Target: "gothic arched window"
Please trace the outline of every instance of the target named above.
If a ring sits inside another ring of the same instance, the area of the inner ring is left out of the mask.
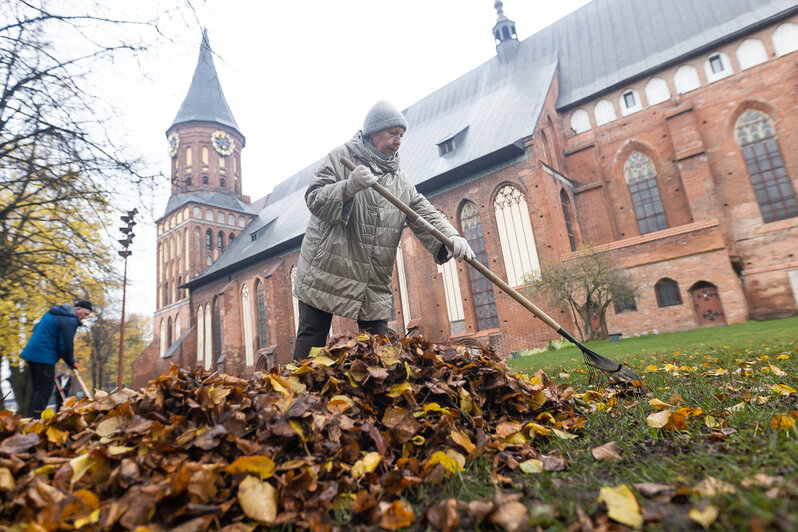
[[[222,345],[221,322],[221,310],[220,299],[217,295],[213,300],[212,334],[213,362],[216,363],[222,355]]]
[[[220,253],[225,250],[224,249],[224,233],[220,230],[217,235],[217,249]]]
[[[471,284],[474,309],[477,319],[477,326],[478,330],[498,328],[499,324],[496,310],[494,293],[490,281],[480,274],[470,266],[468,271]],[[484,264],[488,263],[482,225],[476,205],[469,201],[463,205],[460,215],[463,234],[474,252],[477,260]]]
[[[735,135],[742,152],[764,223],[770,222],[792,217],[798,216],[798,206],[793,185],[785,166],[778,143],[774,123],[767,114],[750,109],[742,113],[736,122]]]
[[[292,299],[292,306],[294,322],[294,332],[296,332],[298,328],[299,317],[298,300],[293,294],[296,280],[296,266],[292,265],[290,272],[290,279]]]
[[[211,229],[207,229],[209,230],[206,230],[205,241],[205,247],[206,251],[210,251],[212,250],[213,242],[213,234]]]
[[[204,322],[205,326],[204,335],[204,352],[205,368],[206,370],[211,368],[213,363],[212,346],[212,329],[211,306],[207,302],[204,307]]]
[[[172,319],[170,316],[167,321],[167,326],[166,335],[167,333],[166,345],[167,349],[172,346],[173,340],[173,326]]]
[[[624,175],[627,182],[641,235],[665,229],[668,225],[656,178],[656,170],[652,160],[640,152],[633,152],[627,160],[624,166]]]
[[[258,348],[261,349],[268,346],[266,313],[265,300],[265,294],[262,281],[258,280],[256,283],[256,302],[258,326]]]
[[[523,284],[525,275],[530,274],[536,274],[540,268],[528,207],[524,194],[516,186],[506,185],[499,190],[494,202],[494,209],[498,230],[502,253],[507,274],[507,282],[514,287]]]
[[[678,283],[672,279],[666,278],[661,278],[655,285],[655,292],[659,308],[660,307],[664,307],[682,304],[682,300],[680,295]]]
[[[196,356],[197,364],[202,364],[204,356],[205,348],[204,340],[205,338],[205,329],[204,310],[201,305],[197,310],[197,351]]]
[[[242,287],[241,303],[242,305],[242,316],[244,336],[245,358],[247,366],[252,366],[254,363],[253,342],[251,316],[251,304],[249,290],[245,283]]]

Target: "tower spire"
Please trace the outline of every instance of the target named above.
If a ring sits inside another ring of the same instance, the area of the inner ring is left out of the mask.
[[[508,60],[513,57],[519,45],[516,31],[515,22],[509,19],[504,15],[503,8],[503,1],[497,0],[493,3],[498,15],[497,21],[493,29],[493,34],[495,41],[497,53],[501,59]]]
[[[193,121],[215,122],[232,128],[241,133],[225,98],[213,60],[213,55],[209,42],[207,29],[203,29],[202,39],[197,63],[190,87],[184,100],[170,128],[178,124]]]

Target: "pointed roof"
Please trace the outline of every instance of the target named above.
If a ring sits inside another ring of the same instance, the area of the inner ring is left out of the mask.
[[[232,128],[241,133],[225,98],[213,60],[212,53],[208,39],[207,30],[204,30],[197,64],[189,90],[170,128],[178,124],[193,121],[215,122]]]

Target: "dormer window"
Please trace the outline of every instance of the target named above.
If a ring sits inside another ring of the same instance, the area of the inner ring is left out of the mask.
[[[633,89],[630,89],[623,92],[619,100],[622,115],[625,116],[636,112],[642,110],[642,105],[641,100],[637,91]]]
[[[258,237],[258,233],[256,232],[254,232],[250,234],[251,241],[256,241]]]
[[[719,52],[709,55],[704,64],[704,67],[708,82],[710,83],[726,77],[732,74],[731,62],[728,56],[722,52]]]
[[[441,156],[445,155],[454,151],[455,149],[455,145],[454,138],[451,138],[439,144],[438,143],[439,155]]]
[[[717,54],[710,57],[709,61],[712,73],[718,73],[723,71],[724,69],[722,58]]]
[[[437,144],[439,153],[439,156],[443,156],[453,152],[460,147],[464,145],[466,135],[469,127],[467,126],[458,132],[442,141]]]

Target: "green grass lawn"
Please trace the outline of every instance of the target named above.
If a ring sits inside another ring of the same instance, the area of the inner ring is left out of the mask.
[[[617,342],[606,340],[593,341],[586,344],[593,351],[617,361],[633,365],[660,359],[664,356],[670,356],[677,352],[684,355],[696,353],[706,354],[731,350],[754,350],[782,341],[790,342],[798,339],[798,317],[760,322],[752,321],[747,323],[698,329],[680,332],[624,338]],[[553,350],[513,359],[508,362],[511,367],[519,371],[527,372],[542,369],[549,372],[555,369],[575,369],[583,365],[581,352],[575,345],[558,350]]]
[[[798,367],[798,318],[793,318],[631,338],[615,343],[607,341],[590,342],[589,347],[604,355],[628,364],[644,378],[647,386],[646,394],[615,393],[605,382],[592,382],[575,347],[510,360],[513,369],[530,373],[543,368],[563,391],[572,385],[580,411],[587,421],[572,440],[549,435],[535,437],[531,443],[540,455],[562,457],[566,464],[564,470],[524,473],[519,469],[500,478],[491,475],[491,464],[483,459],[469,463],[465,471],[451,477],[439,486],[418,488],[414,502],[424,505],[436,501],[457,500],[460,508],[470,501],[517,496],[528,510],[520,530],[627,530],[798,530]],[[599,501],[601,492],[610,489],[629,494],[631,507]],[[616,445],[617,460],[598,461],[592,450],[606,444]],[[476,530],[503,530],[501,524],[480,522]],[[619,523],[631,517],[639,523],[630,527]]]

